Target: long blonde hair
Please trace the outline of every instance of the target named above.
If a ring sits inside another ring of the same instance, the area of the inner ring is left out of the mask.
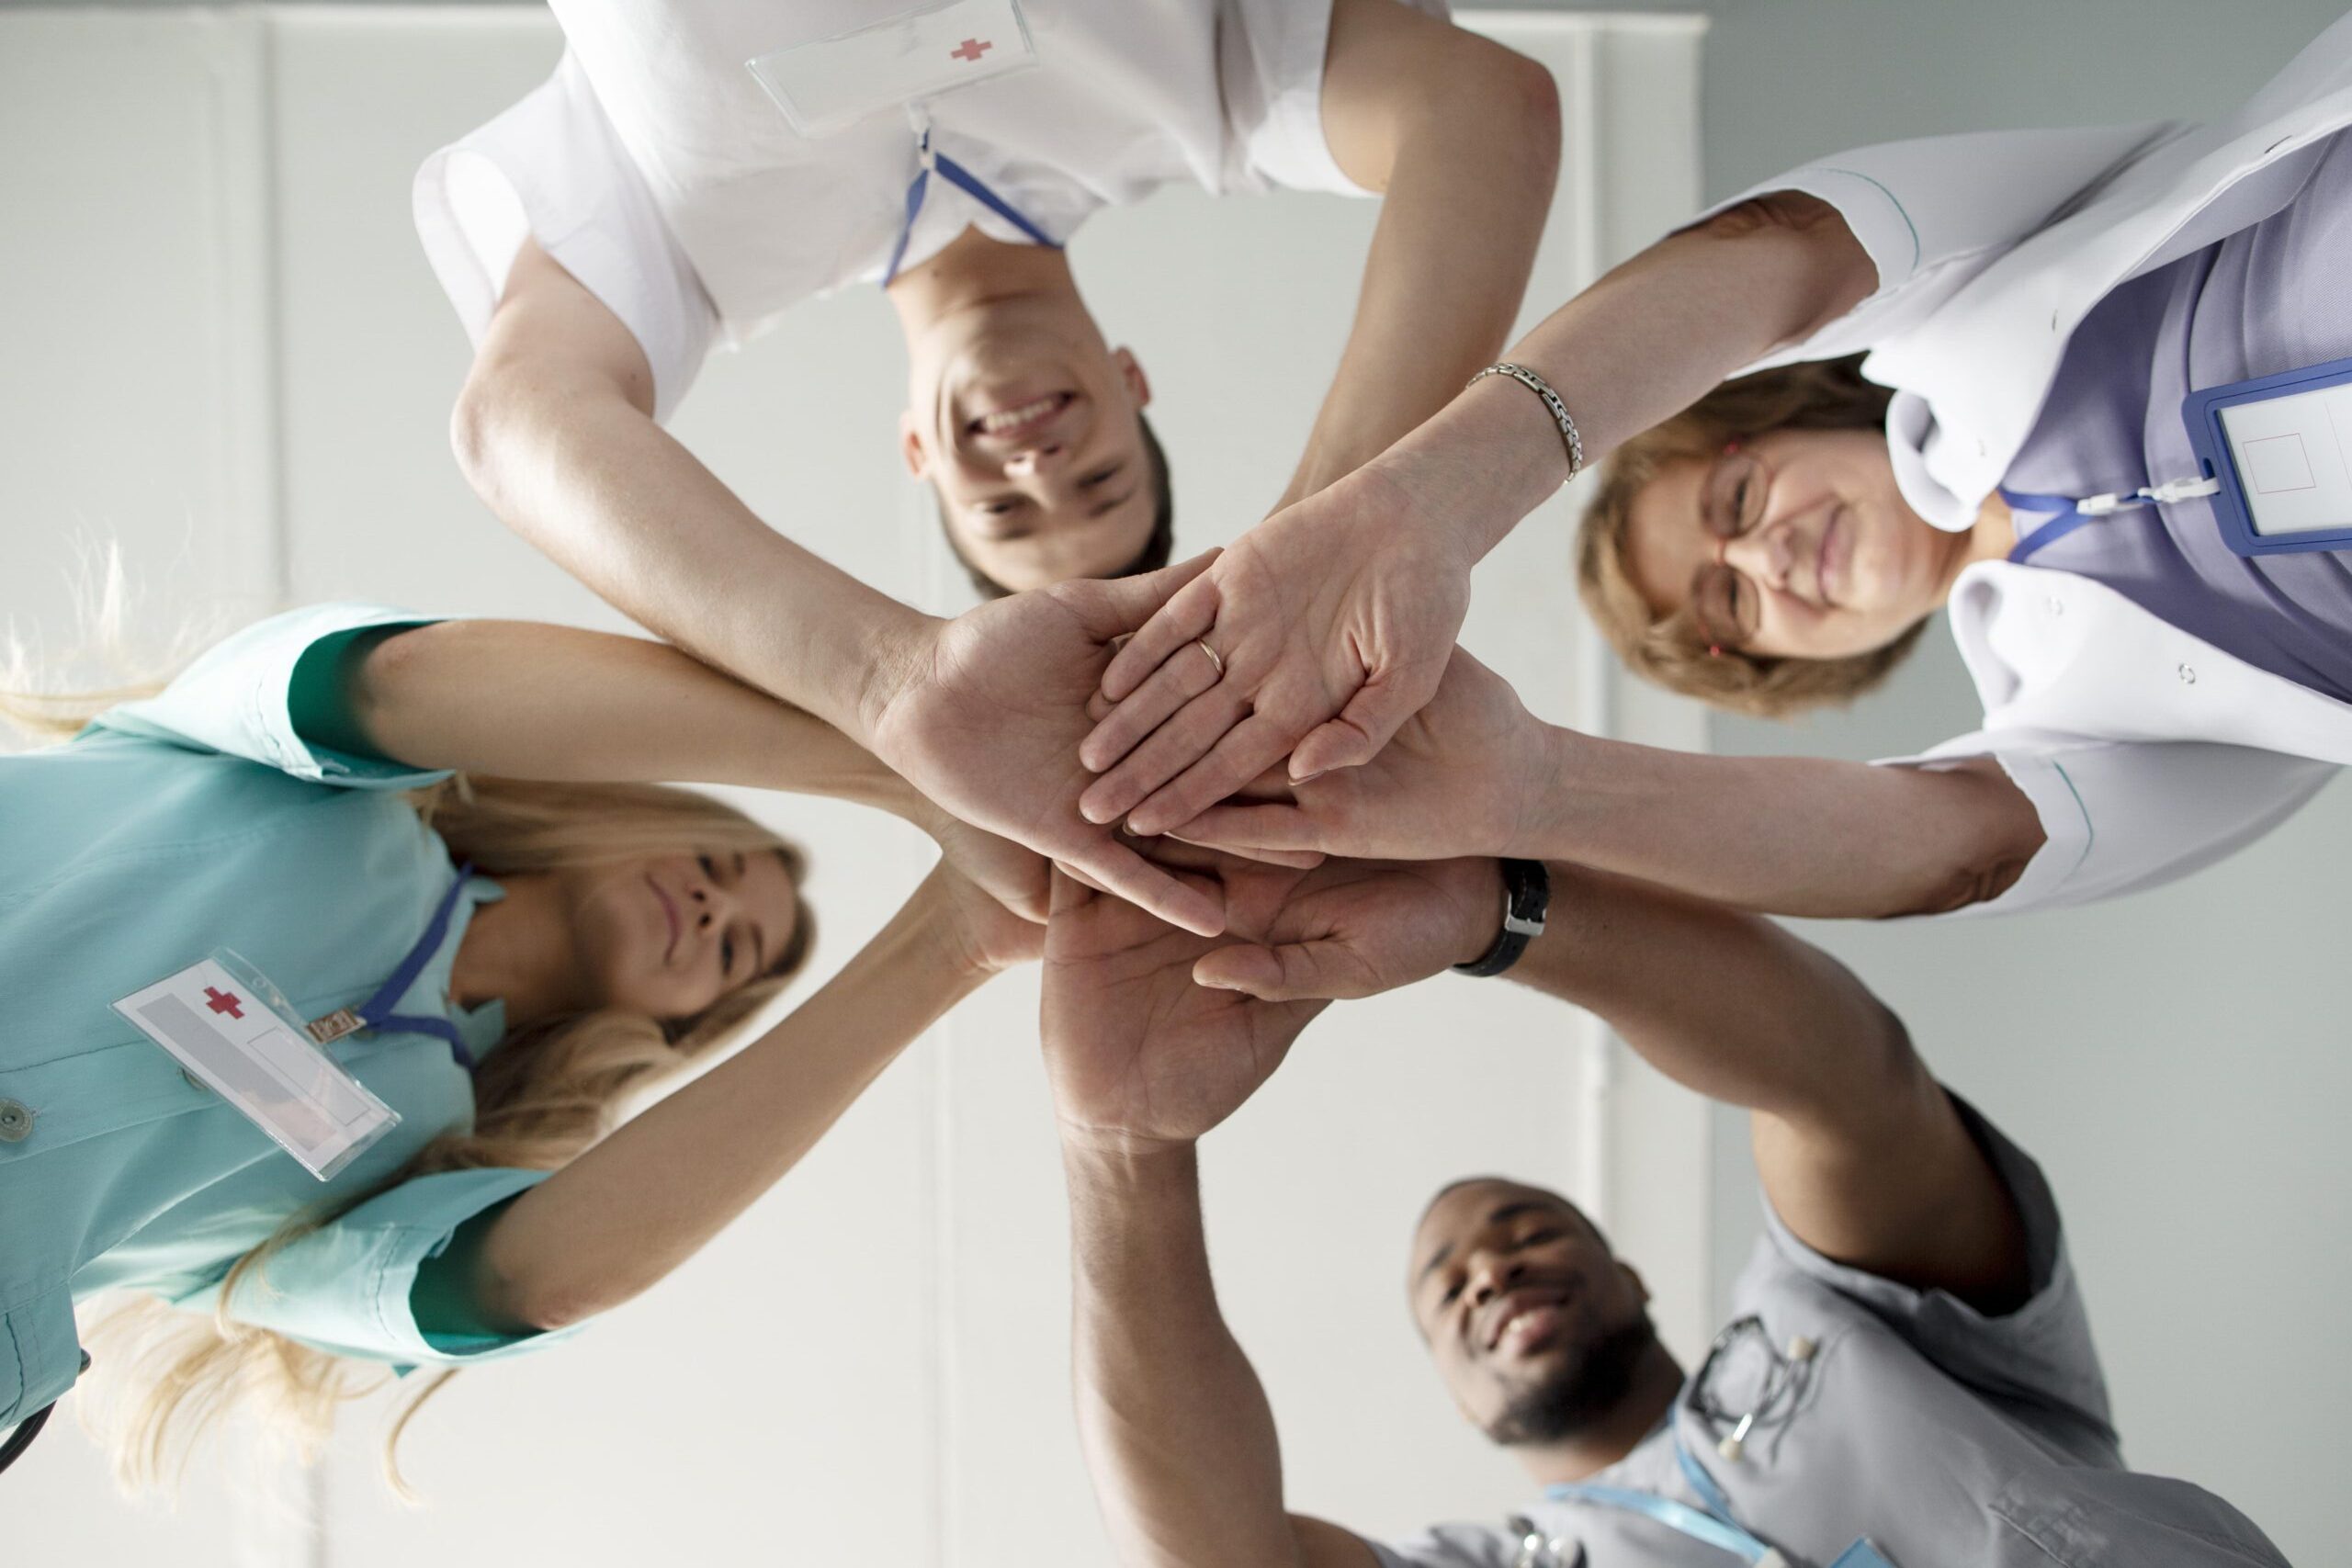
[[[629,1101],[737,1033],[806,962],[816,925],[798,894],[793,934],[765,973],[688,1020],[665,1021],[610,1009],[548,1021],[508,1034],[476,1073],[474,1125],[435,1137],[384,1185],[332,1206],[298,1213],[230,1268],[210,1315],[176,1311],[153,1296],[135,1297],[105,1316],[86,1333],[94,1365],[76,1406],[84,1426],[109,1451],[120,1487],[136,1493],[175,1483],[198,1438],[232,1410],[254,1414],[268,1437],[307,1463],[317,1456],[340,1405],[379,1388],[389,1376],[230,1317],[226,1305],[249,1278],[266,1289],[269,1257],[366,1199],[417,1176],[469,1168],[559,1168],[605,1134]],[[492,876],[586,866],[684,850],[776,853],[798,888],[805,885],[806,858],[796,845],[718,800],[691,791],[650,784],[546,784],[475,776],[454,778],[408,796],[422,819],[447,843],[453,856]],[[34,735],[69,736],[109,705],[160,689],[160,682],[123,682],[107,692],[38,696],[23,654],[13,649],[0,684],[0,717]],[[413,1497],[397,1466],[397,1443],[419,1407],[456,1374],[452,1368],[430,1377],[403,1404],[386,1435],[383,1466],[393,1490]]]

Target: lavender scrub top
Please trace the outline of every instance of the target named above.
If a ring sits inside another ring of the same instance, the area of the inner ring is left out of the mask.
[[[2352,356],[2352,133],[2340,133],[2299,154],[2312,164],[2304,182],[2284,207],[2257,223],[2113,289],[2075,329],[2035,427],[2003,480],[2010,491],[2074,496],[2131,491],[2201,474],[2180,409],[2188,392]],[[2352,553],[2318,551],[2241,558],[2223,542],[2209,500],[2200,498],[2098,517],[2030,556],[2025,564],[2073,572],[2109,586],[2162,620],[2256,666],[2340,701],[2352,701]],[[2015,518],[2021,541],[2052,518],[2021,512]]]

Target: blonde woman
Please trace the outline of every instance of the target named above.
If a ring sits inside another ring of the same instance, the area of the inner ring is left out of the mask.
[[[992,972],[1035,954],[1040,930],[956,867],[958,860],[1032,914],[1045,877],[1037,856],[951,822],[837,732],[659,644],[538,625],[425,621],[393,611],[339,604],[278,615],[216,646],[155,697],[110,707],[68,742],[0,760],[0,987],[11,1001],[0,1070],[0,1429],[38,1416],[83,1369],[74,1305],[107,1289],[152,1298],[97,1343],[125,1416],[113,1438],[125,1480],[153,1479],[183,1438],[235,1403],[254,1402],[290,1437],[315,1439],[366,1362],[452,1368],[549,1344],[662,1279],[786,1173],[908,1042]],[[796,1012],[710,1074],[615,1128],[623,1102],[723,1042],[801,965],[812,937],[797,849],[729,807],[653,779],[771,787],[847,797],[908,816],[953,850],[874,941]],[[399,1122],[325,1180],[111,1006],[219,955],[249,983],[212,988],[208,1008],[251,1009],[267,996]]]

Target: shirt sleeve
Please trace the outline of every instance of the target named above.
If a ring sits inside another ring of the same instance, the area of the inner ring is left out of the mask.
[[[718,318],[694,268],[661,212],[650,187],[609,120],[576,58],[568,51],[552,78],[505,113],[424,162],[413,184],[413,215],[429,262],[473,344],[481,344],[524,240],[527,235],[614,313],[644,350],[653,377],[657,420],[666,421],[697,374],[718,335]]]
[[[1219,6],[1217,43],[1219,79],[1227,107],[1228,189],[1288,188],[1361,196],[1375,195],[1347,177],[1331,155],[1322,123],[1321,96],[1332,9],[1330,0],[1226,0]],[[1404,0],[1424,13],[1443,19],[1450,16],[1449,0]]]
[[[1367,1542],[1381,1568],[1513,1568],[1521,1542],[1509,1537],[1504,1531],[1487,1525],[1454,1523],[1437,1526],[1402,1541],[1392,1543]]]
[[[426,626],[440,618],[378,605],[341,603],[293,610],[244,627],[204,653],[156,696],[111,708],[93,721],[96,728],[242,757],[311,782],[356,788],[402,791],[430,784],[448,776],[447,771],[421,770],[384,759],[335,750],[299,733],[291,707],[305,655],[364,631]]]
[[[2114,174],[2178,130],[2173,124],[2153,122],[2129,126],[1981,132],[1888,143],[1843,152],[1763,182],[1701,213],[1696,223],[1756,197],[1784,191],[1804,192],[1835,207],[1869,254],[1877,271],[1877,288],[1853,310],[1812,335],[1748,367],[1749,370],[1859,353],[1923,320],[1996,258],[2086,198]]]
[[[1986,1314],[1942,1290],[1921,1290],[1828,1259],[1795,1236],[1767,1200],[1767,1234],[1734,1292],[1736,1311],[1751,1311],[1792,1275],[1826,1287],[1870,1312],[1943,1372],[1986,1394],[2058,1409],[2088,1425],[2102,1447],[2115,1447],[2111,1411],[2087,1314],[2067,1252],[2055,1199],[2037,1164],[1964,1100],[1953,1096],[1951,1101],[2015,1201],[2025,1227],[2031,1295],[2021,1306],[2007,1314]]]
[[[1962,736],[1918,757],[1888,761],[1880,765],[1929,767],[1989,754],[2034,806],[2045,840],[2017,881],[1996,897],[1927,919],[1958,919],[2086,904],[2162,885],[2223,860],[2283,823],[2317,794],[2338,771],[2333,762],[2259,749],[2201,741],[2090,741],[2076,738],[2004,730]]]
[[[265,1260],[257,1278],[248,1275],[230,1304],[230,1315],[338,1356],[407,1366],[468,1363],[537,1348],[577,1333],[579,1328],[506,1336],[481,1326],[477,1332],[427,1334],[417,1323],[411,1296],[420,1265],[447,1247],[461,1225],[546,1179],[548,1171],[482,1168],[413,1178],[361,1203]]]

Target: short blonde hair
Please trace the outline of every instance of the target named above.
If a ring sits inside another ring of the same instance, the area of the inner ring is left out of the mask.
[[[1730,443],[1781,429],[1883,429],[1891,392],[1861,378],[1858,356],[1772,368],[1724,383],[1690,408],[1625,443],[1607,459],[1580,528],[1577,566],[1578,588],[1589,613],[1630,669],[1658,684],[1728,710],[1772,718],[1851,700],[1881,683],[1917,645],[1927,624],[1925,616],[1882,648],[1838,659],[1770,658],[1726,649],[1715,654],[1689,607],[1658,618],[1632,578],[1626,560],[1633,505],[1666,466],[1681,461],[1712,462]]]

